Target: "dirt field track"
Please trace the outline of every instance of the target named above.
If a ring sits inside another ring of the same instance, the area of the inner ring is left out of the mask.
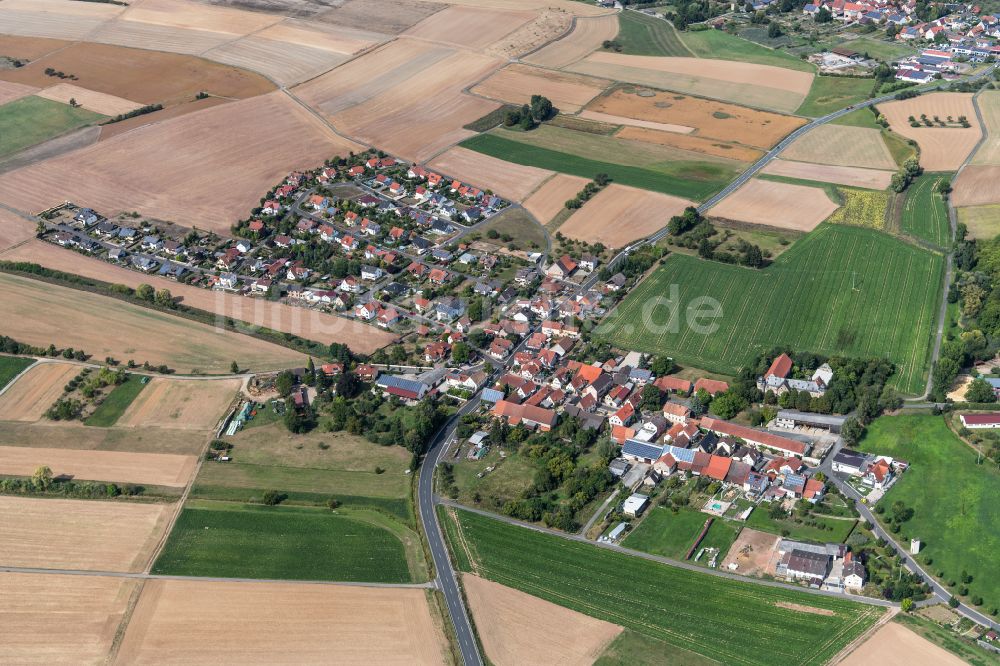
[[[120,114],[125,114],[144,105],[129,100],[69,84],[57,84],[39,92],[36,96],[68,104],[72,99],[81,107],[108,116],[116,116]]]
[[[305,663],[383,664],[396,665],[445,663],[445,639],[437,622],[433,619],[423,590],[270,583],[224,583],[156,580],[147,582],[124,637],[116,664],[145,664],[238,663],[242,664]],[[205,630],[224,617],[225,631]],[[266,611],[267,621],[260,621]]]
[[[899,624],[889,622],[877,631],[864,643],[839,663],[843,666],[866,666],[870,664],[879,664],[883,666],[960,666],[965,663],[956,656]]]
[[[483,49],[491,45],[535,18],[535,12],[496,10],[480,7],[451,6],[428,17],[405,32],[404,36],[426,40],[438,43],[475,49]]]
[[[618,138],[624,139],[669,147],[745,162],[755,162],[763,156],[764,152],[759,149],[689,134],[662,131],[645,127],[625,126],[614,135]]]
[[[814,128],[788,146],[781,154],[782,158],[797,161],[840,166],[895,170],[897,166],[878,130],[866,128],[826,124]]]
[[[571,71],[618,80],[743,104],[759,108],[788,113],[794,112],[808,94],[813,78],[812,74],[772,66],[743,62],[672,57],[637,56],[606,52],[597,52],[566,68]]]
[[[957,169],[969,155],[979,140],[981,133],[973,105],[971,93],[950,93],[937,92],[905,100],[895,101],[879,105],[879,109],[889,122],[892,129],[902,136],[916,140],[920,147],[920,164],[926,171],[952,171]],[[938,116],[943,120],[950,116],[957,120],[959,116],[966,116],[972,127],[968,128],[951,127],[947,128],[925,127],[914,128],[909,125],[908,116],[918,118],[925,113],[929,119]]]
[[[8,446],[0,446],[0,474],[24,476],[30,476],[39,466],[46,465],[58,476],[69,476],[77,480],[100,481],[178,487],[184,487],[195,471],[197,460],[196,456],[187,456],[164,454],[115,452]]]
[[[753,179],[711,209],[709,215],[736,221],[798,231],[811,231],[839,207],[819,188]]]
[[[502,69],[472,89],[472,92],[496,100],[520,105],[529,102],[532,95],[539,94],[549,98],[555,107],[565,113],[575,113],[610,85],[611,81],[569,73],[558,72],[519,64],[512,64]]]
[[[29,95],[36,93],[38,89],[32,86],[12,82],[0,81],[0,105],[4,104]]]
[[[139,571],[144,568],[158,540],[166,528],[172,507],[166,504],[37,498],[0,496],[0,563],[8,566],[107,571]]]
[[[368,354],[395,341],[395,336],[388,331],[363,324],[354,320],[262,299],[252,299],[182,284],[156,276],[147,275],[57,247],[36,239],[0,254],[0,261],[29,261],[52,268],[111,283],[124,284],[133,288],[145,282],[157,289],[167,288],[186,305],[240,321],[298,335],[327,344],[334,342],[347,343],[355,353]],[[295,353],[272,344],[239,336],[239,349],[256,354],[262,352],[252,369],[266,370],[284,366],[271,365],[275,358],[286,359],[279,363],[286,363]],[[4,227],[0,226],[0,240],[4,239]],[[0,225],[4,223],[3,210],[0,209]],[[252,355],[247,362],[253,363]]]
[[[217,425],[227,407],[233,399],[241,384],[240,379],[195,381],[154,378],[120,417],[117,425],[123,427],[154,428],[160,427],[178,430],[211,430]]]
[[[134,210],[149,216],[227,234],[232,223],[247,216],[264,192],[293,170],[313,167],[334,155],[360,147],[333,134],[307,111],[280,92],[215,107],[158,124],[146,126],[61,157],[0,176],[0,200],[21,210],[36,212],[67,199],[83,202],[109,216]]]
[[[137,581],[111,577],[0,573],[0,623],[4,628],[2,659],[6,664],[104,664],[109,655],[115,635]]]
[[[777,159],[770,162],[762,171],[763,173],[809,180],[826,183],[834,183],[848,186],[882,190],[889,187],[893,171],[847,167],[843,166],[832,166],[793,161],[782,159]]]
[[[464,574],[462,578],[469,604],[487,656],[496,666],[517,666],[530,663],[589,666],[622,630],[619,626],[593,618],[471,574]]]
[[[805,123],[804,119],[749,108],[723,102],[665,92],[645,91],[643,96],[620,88],[611,93],[597,98],[587,107],[587,111],[606,114],[620,118],[617,122],[664,130],[689,132],[694,130],[699,138],[712,139],[760,148],[770,148],[792,131]],[[631,124],[624,119],[632,119]],[[671,127],[688,128],[683,130]]]
[[[8,388],[0,398],[0,420],[21,421],[38,421],[53,403],[62,395],[65,384],[80,372],[81,368],[75,365],[60,363],[41,363],[30,369]]]
[[[1000,164],[1000,91],[992,90],[984,90],[975,100],[982,114],[985,124],[984,131],[988,132],[989,137],[979,148],[973,157],[972,164],[991,165]]]
[[[27,241],[34,237],[35,233],[35,227],[31,222],[16,214],[0,208],[0,251],[7,249],[14,245]]]
[[[608,247],[619,248],[636,239],[644,237],[665,226],[671,216],[681,213],[686,206],[693,205],[690,201],[676,197],[615,184],[611,184],[596,195],[559,227],[559,231],[566,237],[591,243],[599,242]]]
[[[564,207],[565,202],[575,197],[589,181],[585,178],[564,174],[556,174],[524,201],[524,207],[543,225],[552,220]]]
[[[619,27],[617,14],[585,18],[577,18],[573,30],[566,36],[523,58],[525,62],[549,68],[563,68],[582,59],[600,47],[605,40],[612,40],[617,36]]]
[[[957,207],[966,206],[974,206],[1000,203],[1000,166],[970,165],[964,169],[954,183],[954,190],[951,195],[952,204]]]
[[[484,189],[490,189],[502,196],[517,201],[522,201],[547,178],[551,177],[553,172],[546,170],[512,163],[456,146],[430,162],[429,166],[449,176],[455,177]]]

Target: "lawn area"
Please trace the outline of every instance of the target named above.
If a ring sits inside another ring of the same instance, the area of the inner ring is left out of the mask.
[[[781,345],[815,353],[889,358],[897,367],[892,383],[901,392],[915,394],[923,391],[942,278],[943,257],[881,233],[858,227],[824,224],[800,240],[765,269],[757,270],[722,264],[679,254],[671,255],[615,308],[595,331],[596,337],[609,341],[614,347],[673,356],[679,363],[731,376],[762,351]],[[719,317],[698,319],[699,296],[714,299],[722,309]],[[675,304],[670,301],[673,286],[677,286]]]
[[[27,96],[0,106],[0,159],[14,154],[24,149],[83,126],[105,119],[105,116],[77,107],[34,96]]]
[[[31,366],[36,360],[32,358],[28,358],[9,356],[0,356],[0,389],[2,389],[18,375],[27,368]]]
[[[874,84],[873,80],[856,78],[823,76],[816,76],[814,80],[808,95],[798,110],[796,114],[811,117],[820,117],[868,98]]]
[[[844,543],[856,524],[856,520],[846,520],[815,514],[807,519],[815,524],[811,525],[801,522],[796,522],[793,518],[785,519],[774,519],[768,514],[769,505],[762,505],[752,511],[746,522],[747,527],[761,531],[786,536],[783,532],[788,531],[787,537],[791,539],[823,543]]]
[[[701,531],[706,520],[713,517],[691,508],[682,508],[675,514],[669,509],[662,507],[655,507],[623,541],[622,545],[637,550],[678,560],[684,560],[688,550]],[[711,547],[718,548],[723,558],[739,533],[740,527],[736,524],[716,517],[698,549]],[[700,563],[707,564],[707,558],[703,558]]]
[[[941,181],[950,179],[950,174],[932,173],[924,173],[912,182],[906,191],[900,223],[901,229],[912,236],[928,241],[942,247],[947,247],[950,239],[950,227],[947,206],[942,196],[938,193],[936,188]]]
[[[502,129],[470,138],[461,144],[465,148],[520,164],[548,169],[592,179],[597,173],[606,173],[617,183],[696,200],[704,200],[727,185],[747,165],[730,159],[715,158],[666,147],[550,126],[543,126],[530,132],[514,132]]]
[[[810,595],[792,590],[766,587],[672,567],[624,554],[518,527],[472,513],[441,509],[452,550],[460,553],[455,562],[467,571],[473,566],[478,575],[560,605],[624,627],[637,633],[727,664],[822,664],[864,631],[879,617],[883,610],[840,599]],[[792,610],[778,604],[793,604],[830,611],[830,615]]]
[[[273,507],[203,503],[194,502],[186,505],[153,568],[154,573],[192,576],[308,580],[333,580],[400,583],[412,581],[402,542],[388,530],[363,521],[336,514],[326,509],[294,507]]]
[[[495,244],[503,244],[504,248],[509,244],[513,244],[515,248],[526,251],[541,250],[546,247],[546,239],[544,230],[524,209],[519,207],[515,208],[511,207],[497,215],[479,229],[483,241]],[[502,238],[490,239],[485,235],[491,230],[496,230]],[[509,235],[514,240],[507,242],[502,241],[503,235]]]
[[[874,39],[862,37],[854,40],[850,40],[838,45],[839,46],[851,49],[859,53],[868,53],[870,57],[890,62],[907,56],[916,54],[917,50],[899,42]]]
[[[729,34],[720,30],[709,29],[698,31],[679,32],[681,40],[697,57],[747,62],[786,68],[812,73],[817,70],[812,64],[793,55],[757,44]]]
[[[136,375],[127,375],[127,380],[113,389],[93,413],[84,421],[85,425],[99,427],[112,427],[132,403],[147,384],[142,381],[143,377]]]
[[[623,53],[631,55],[691,57],[693,52],[684,45],[672,24],[665,20],[647,15],[637,11],[622,11],[619,15],[619,33],[615,40],[621,44]]]
[[[482,460],[464,460],[456,461],[453,466],[455,485],[459,490],[458,500],[469,505],[499,512],[506,501],[519,498],[524,491],[532,487],[537,466],[530,460],[516,452],[508,452],[507,457],[501,460],[497,448],[493,448]],[[493,472],[485,473],[485,469],[491,466],[495,467]],[[476,496],[480,497],[480,503],[475,501]]]
[[[943,416],[926,414],[881,417],[872,423],[857,448],[906,460],[911,466],[890,490],[882,501],[887,507],[898,500],[914,510],[913,518],[905,523],[897,536],[900,542],[907,543],[911,537],[918,537],[924,543],[919,560],[933,559],[927,570],[946,583],[959,578],[963,570],[971,573],[970,594],[983,597],[986,607],[1000,607],[1000,580],[996,576],[996,553],[1000,551],[1000,519],[996,499],[1000,494],[1000,470],[991,464],[976,465],[977,455],[948,429]]]

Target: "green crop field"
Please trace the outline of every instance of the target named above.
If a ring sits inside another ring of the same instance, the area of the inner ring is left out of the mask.
[[[937,186],[941,181],[950,179],[950,174],[925,173],[913,181],[907,189],[900,222],[901,230],[913,236],[946,248],[949,243],[951,233],[947,206],[943,198],[937,191]]]
[[[700,201],[706,199],[732,181],[746,165],[732,160],[704,156],[680,150],[549,126],[544,126],[530,132],[513,132],[502,130],[476,136],[461,143],[463,147],[515,163],[543,168],[592,179],[597,173],[606,173],[617,183]]]
[[[465,511],[450,512],[442,509],[447,534],[460,568],[524,592],[727,664],[822,664],[868,628],[884,612],[879,608],[857,604],[847,600],[743,582],[673,567],[632,556],[518,527]],[[794,604],[829,611],[831,615],[795,611],[778,604]]]
[[[807,61],[782,51],[769,48],[729,34],[720,30],[708,29],[699,31],[690,31],[679,33],[682,41],[697,57],[715,59],[730,60],[782,67],[795,70],[813,73],[817,68]]]
[[[904,523],[897,539],[908,544],[911,537],[920,538],[924,545],[918,559],[934,561],[925,568],[945,582],[958,581],[963,570],[971,573],[970,594],[983,597],[986,607],[1000,607],[1000,580],[996,576],[996,555],[1000,550],[1000,515],[995,501],[1000,494],[1000,470],[988,461],[977,466],[977,454],[954,435],[945,422],[945,417],[926,414],[881,417],[873,422],[858,447],[863,451],[887,455],[907,461],[911,465],[882,500],[886,507],[899,500],[915,511],[912,519]]]
[[[675,515],[670,509],[655,507],[627,537],[622,543],[626,547],[683,561],[688,550],[701,531],[709,515],[690,508],[682,508]],[[721,561],[741,530],[739,525],[716,517],[707,534],[700,544],[698,548],[719,548]],[[708,558],[703,558],[700,563],[705,564]]]
[[[631,55],[692,57],[693,53],[684,45],[673,25],[665,20],[647,15],[637,11],[624,11],[619,14],[619,33],[615,40],[621,44],[623,53]]]
[[[850,78],[846,77],[816,76],[813,82],[808,95],[798,110],[796,114],[811,117],[820,117],[838,110],[847,106],[867,99],[874,85],[873,79]]]
[[[761,531],[782,535],[786,532],[788,537],[792,539],[822,543],[844,543],[854,528],[857,521],[853,519],[843,519],[815,514],[807,518],[812,524],[804,522],[796,522],[794,518],[782,519],[773,519],[768,512],[767,505],[754,509],[747,521],[747,527]]]
[[[34,363],[35,359],[29,358],[6,356],[0,356],[0,389],[2,389],[19,374]]]
[[[113,426],[146,385],[142,381],[142,377],[135,375],[128,375],[128,379],[123,383],[115,387],[98,407],[85,421],[85,425],[100,427],[108,427]]]
[[[74,129],[105,119],[105,116],[77,107],[34,96],[28,96],[0,106],[0,158],[12,155],[24,149],[60,135]]]
[[[391,531],[373,524],[335,514],[326,509],[294,507],[273,507],[191,502],[183,510],[153,568],[153,573],[214,577],[403,583],[412,581],[403,544]]]
[[[886,357],[898,366],[892,383],[902,392],[916,394],[923,391],[942,278],[943,258],[938,254],[909,245],[883,233],[849,226],[823,224],[762,270],[717,263],[686,255],[672,254],[616,307],[594,333],[618,348],[671,355],[681,363],[731,376],[758,354],[781,344],[797,350],[862,357]],[[713,305],[700,297],[712,298],[721,308],[720,317],[698,320],[698,309]],[[676,304],[670,302],[676,284]],[[701,321],[705,327],[687,325]]]

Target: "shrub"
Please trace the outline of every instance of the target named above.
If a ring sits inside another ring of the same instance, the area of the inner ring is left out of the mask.
[[[275,490],[267,490],[262,497],[262,503],[268,506],[274,506],[279,504],[287,498],[287,495]]]

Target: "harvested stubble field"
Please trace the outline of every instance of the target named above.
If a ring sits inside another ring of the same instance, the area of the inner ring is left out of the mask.
[[[529,663],[591,666],[611,641],[621,633],[622,627],[599,620],[472,574],[464,574],[461,580],[487,657],[498,666],[516,666]]]
[[[263,194],[292,170],[311,168],[333,155],[359,149],[358,145],[336,136],[314,116],[280,92],[215,107],[119,135],[79,151],[6,174],[0,179],[0,201],[26,211],[39,211],[66,200],[84,203],[110,216],[123,212],[136,211],[148,216],[227,234],[232,223],[245,217]]]
[[[446,8],[446,4],[424,0],[348,0],[342,3],[334,0],[335,9],[323,12],[315,17],[314,21],[318,23],[330,23],[341,27],[370,30],[375,28],[380,32],[393,35],[403,32],[433,14]]]
[[[4,626],[3,657],[5,664],[98,664],[107,663],[116,633],[138,581],[110,577],[12,573],[0,573],[0,617]]]
[[[524,207],[543,225],[551,221],[564,207],[565,202],[574,198],[584,187],[590,181],[585,178],[564,174],[556,174],[543,184],[524,201]]]
[[[121,16],[122,20],[193,30],[243,35],[259,31],[280,21],[281,17],[234,8],[208,5],[188,0],[143,0],[143,2],[134,4]]]
[[[979,165],[970,165],[963,169],[954,183],[954,187],[951,197],[952,206],[965,207],[995,204],[1000,203],[1000,165],[993,166]]]
[[[579,114],[579,117],[600,123],[612,125],[619,125],[658,130],[665,132],[681,134],[689,134],[695,131],[695,128],[682,125],[662,123],[651,121],[613,115],[597,111],[585,110]]]
[[[894,101],[879,105],[879,111],[886,117],[893,131],[904,137],[917,141],[920,147],[920,164],[927,171],[953,171],[958,169],[978,143],[981,133],[970,93],[936,92],[905,100]],[[971,124],[970,128],[911,127],[908,120],[909,115],[918,119],[925,113],[929,119],[938,116],[943,120],[950,116],[955,119],[964,115]]]
[[[229,100],[217,97],[209,97],[170,107],[148,114],[144,114],[106,125],[97,128],[99,132],[98,140],[106,140],[112,137],[132,130],[138,127],[156,122],[164,121],[197,111],[228,103]]]
[[[1000,91],[992,90],[983,90],[976,99],[975,103],[979,108],[985,124],[984,130],[988,133],[988,139],[982,143],[973,157],[971,164],[994,165],[1000,164]]]
[[[578,111],[610,85],[611,81],[575,74],[548,70],[521,64],[512,64],[500,70],[473,88],[471,92],[493,99],[518,105],[528,103],[532,95],[539,94],[549,98],[555,107],[565,113],[574,113]]]
[[[768,65],[718,60],[646,56],[633,56],[600,51],[568,67],[571,71],[668,90],[673,90],[790,114],[800,106],[812,83],[813,74]]]
[[[484,189],[489,189],[504,197],[517,201],[522,201],[544,181],[553,175],[552,171],[513,163],[460,147],[454,147],[430,162],[429,166],[449,176],[455,177]]]
[[[0,80],[0,106],[14,100],[34,94],[38,91],[38,88],[18,83],[4,81]]]
[[[571,32],[564,37],[523,58],[525,62],[549,68],[563,68],[582,59],[600,47],[604,41],[615,39],[619,29],[618,17],[614,14],[609,15],[583,18],[578,17]]]
[[[103,24],[113,19],[124,11],[125,7],[108,3],[68,2],[64,0],[4,0],[2,8],[3,20],[3,32],[10,35],[29,37],[39,37],[70,40],[86,39],[92,32]]]
[[[117,452],[34,447],[0,446],[0,474],[23,476],[30,476],[41,465],[49,466],[55,476],[67,476],[77,480],[98,481],[176,487],[184,487],[194,474],[197,461],[196,456],[165,454]]]
[[[4,320],[4,334],[28,344],[46,347],[53,344],[81,349],[99,359],[111,356],[122,361],[130,359],[155,365],[165,364],[178,371],[227,372],[233,359],[243,367],[259,369],[276,369],[302,361],[302,355],[280,346],[114,299],[8,274],[0,274],[0,286],[4,291],[4,297],[0,302],[0,315]],[[67,321],[74,322],[70,328],[65,325]]]
[[[33,422],[39,420],[53,403],[61,396],[66,383],[80,372],[81,366],[64,363],[40,363],[29,370],[15,382],[9,386],[0,398],[0,420]]]
[[[958,218],[961,223],[965,224],[971,237],[979,239],[991,239],[1000,233],[1000,205],[991,205],[957,209]]]
[[[5,56],[22,60],[34,60],[62,48],[68,47],[71,43],[63,40],[34,37],[22,37],[11,35],[0,35],[0,54]]]
[[[201,437],[193,437],[190,431],[158,429],[148,430],[125,429],[116,427],[106,428],[89,427],[77,422],[70,423],[45,420],[35,423],[0,421],[0,442],[14,446],[103,451],[134,452],[187,455],[200,454],[206,441]]]
[[[765,155],[762,150],[688,134],[681,134],[642,127],[627,127],[623,128],[615,134],[616,138],[643,142],[659,145],[750,163],[755,162]]]
[[[822,188],[757,179],[753,179],[711,209],[711,215],[736,221],[798,231],[812,231],[838,208],[837,203],[833,202]]]
[[[558,229],[566,237],[591,243],[599,243],[612,248],[622,247],[634,240],[647,236],[665,226],[669,218],[682,212],[692,202],[681,198],[615,184],[610,184],[581,207]]]
[[[619,88],[609,94],[601,96],[588,105],[588,110],[637,120],[695,128],[697,137],[708,138],[760,148],[770,148],[792,131],[806,123],[803,119],[749,108],[714,100],[657,91],[645,91],[641,97],[633,89]]]
[[[152,428],[164,428],[182,430],[212,430],[222,417],[225,409],[232,401],[241,384],[241,380],[206,380],[202,381],[155,378],[136,398],[118,420],[117,425],[123,427]]]
[[[5,209],[0,208],[0,252],[8,249],[15,245],[28,241],[34,237],[35,233],[35,226],[27,219]]]
[[[479,50],[483,49],[500,40],[536,17],[535,12],[498,10],[482,7],[451,6],[428,17],[405,32],[404,36],[439,43]]]
[[[777,159],[771,161],[762,171],[762,173],[824,183],[833,183],[846,186],[880,190],[888,188],[894,171],[841,166],[834,166],[794,161],[783,159]]]
[[[231,583],[148,580],[126,631],[118,657],[119,663],[140,664],[240,663],[249,664],[336,662],[362,664],[446,664],[447,643],[439,620],[432,613],[424,590],[274,583]],[[205,630],[224,617],[225,631]],[[262,621],[262,610],[266,609],[268,621]]]
[[[897,367],[892,383],[901,393],[922,393],[940,291],[936,287],[942,278],[943,257],[872,230],[842,225],[822,225],[799,241],[764,270],[753,270],[677,254],[669,257],[660,268],[633,290],[599,328],[599,337],[620,348],[671,354],[680,362],[718,373],[733,374],[764,350],[779,344],[823,354],[889,358]],[[697,296],[708,296],[719,302],[723,316],[711,321],[718,328],[704,336],[682,322],[684,309]],[[669,327],[670,306],[656,299],[678,284],[680,313],[676,327]]]
[[[167,504],[90,500],[73,500],[0,496],[0,561],[6,566],[129,572],[142,571],[169,522],[173,507]]]
[[[44,89],[37,93],[39,97],[67,104],[73,100],[82,108],[107,116],[114,116],[127,113],[143,105],[130,100],[94,91],[71,84],[62,83]]]
[[[446,533],[454,551],[464,551],[466,557],[456,557],[459,568],[496,582],[710,658],[726,664],[772,664],[778,661],[800,665],[824,663],[868,628],[885,610],[848,601],[740,582],[693,572],[506,524],[461,510],[454,516],[444,511]]]
[[[154,275],[148,275],[60,248],[52,244],[35,239],[0,254],[0,260],[38,263],[46,267],[114,284],[124,284],[132,288],[144,283],[153,286],[156,290],[166,288],[185,305],[256,326],[261,326],[325,343],[339,342],[348,344],[355,353],[368,354],[393,342],[396,338],[390,332],[342,317],[262,299],[253,299],[183,284]],[[277,364],[291,362],[292,352],[262,341],[249,342],[244,336],[236,336],[240,349],[269,350],[268,357],[259,357],[256,363],[251,365],[252,357],[246,359],[248,366],[255,370],[268,370],[285,366]],[[4,237],[4,211],[0,208],[0,240]],[[286,360],[275,362],[275,357]]]
[[[896,163],[885,144],[879,131],[874,129],[830,124],[826,124],[814,128],[785,148],[781,155],[784,159],[830,165],[893,170],[897,168]]]
[[[883,626],[839,663],[845,666],[865,666],[875,663],[900,666],[961,666],[966,663],[960,658],[905,627],[894,622],[889,622]]]
[[[512,59],[535,50],[563,36],[571,29],[573,16],[567,10],[556,7],[545,9],[539,12],[536,17],[495,43],[485,50],[485,54],[504,58]]]
[[[11,70],[0,70],[0,79],[41,87],[51,86],[53,79],[43,73],[48,67],[75,75],[79,79],[72,83],[87,89],[145,104],[159,103],[168,107],[193,101],[197,92],[206,91],[221,97],[240,99],[257,96],[273,90],[276,86],[260,75],[200,58],[183,55],[93,43],[76,43],[39,59],[24,67]]]

